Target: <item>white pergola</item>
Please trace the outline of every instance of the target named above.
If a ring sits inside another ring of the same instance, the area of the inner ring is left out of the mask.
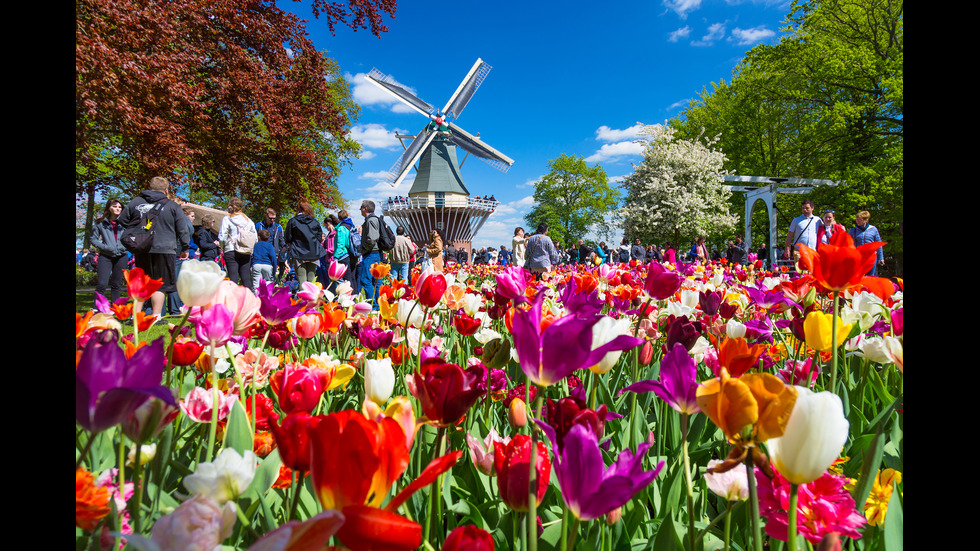
[[[836,186],[838,182],[826,179],[791,178],[779,177],[737,175],[724,176],[724,182],[750,183],[759,185],[738,186],[730,185],[724,187],[733,191],[746,193],[746,198],[744,216],[744,239],[748,248],[752,251],[751,228],[752,212],[756,202],[761,200],[767,209],[770,223],[769,240],[769,259],[778,259],[778,252],[783,248],[778,244],[777,237],[776,194],[804,194],[810,192],[814,187],[827,185]],[[783,183],[801,187],[782,188]]]

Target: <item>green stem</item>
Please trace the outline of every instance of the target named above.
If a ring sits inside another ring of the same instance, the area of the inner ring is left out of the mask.
[[[192,309],[188,307],[184,315],[181,319],[179,323],[171,334],[171,338],[167,353],[166,385],[169,387],[171,383],[171,371],[173,368],[173,358],[174,346],[177,336],[179,336],[181,329],[188,319]]]
[[[831,382],[830,391],[836,394],[836,387],[838,363],[837,351],[838,343],[838,319],[839,297],[837,292],[834,292],[833,312],[832,323],[832,333]]]
[[[533,419],[529,419],[528,424],[531,435],[531,441],[529,463],[529,477],[527,530],[528,542],[527,549],[530,551],[537,551],[537,495],[538,484],[536,467],[537,453],[537,432],[533,426]],[[539,388],[536,402],[538,411],[542,408],[544,391],[543,388]]]
[[[125,436],[120,429],[119,435],[120,439],[118,449],[118,490],[121,496],[125,497]],[[123,510],[117,511],[117,528],[120,534],[122,533]],[[117,535],[115,541],[116,548],[120,547],[121,536]]]
[[[208,446],[206,453],[206,462],[211,462],[216,438],[217,422],[220,401],[219,396],[219,391],[217,385],[217,377],[215,368],[216,364],[215,353],[215,348],[212,343],[210,346],[210,375],[212,387],[212,399],[213,399],[210,423]]]
[[[695,517],[690,460],[688,450],[688,433],[689,429],[688,422],[689,415],[686,413],[681,414],[682,436],[682,443],[683,461],[687,496],[688,518],[688,531],[691,551],[696,551],[695,542],[696,534],[694,526],[694,515]]]
[[[798,488],[800,487],[796,484],[791,484],[790,500],[789,505],[788,530],[788,549],[791,551],[797,551],[798,547],[796,542],[797,530]]]
[[[758,495],[751,450],[749,450],[745,460],[749,490],[749,496],[751,508],[751,519],[753,546],[756,551],[763,551],[763,545],[761,531]]]

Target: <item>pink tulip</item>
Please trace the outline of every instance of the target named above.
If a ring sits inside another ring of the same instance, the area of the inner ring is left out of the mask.
[[[185,399],[180,402],[180,408],[187,416],[196,422],[203,423],[207,423],[211,421],[214,402],[212,392],[200,387],[196,387],[190,391]],[[229,414],[234,404],[238,399],[238,396],[231,394],[224,395],[223,393],[219,399],[220,402],[218,414],[218,421],[225,419]]]
[[[498,435],[495,429],[491,428],[489,434],[482,442],[475,437],[469,434],[466,435],[466,441],[470,451],[470,455],[476,468],[482,473],[488,476],[494,476],[494,442],[499,442],[505,445],[510,442],[510,437],[502,438]]]
[[[331,259],[330,263],[328,267],[328,277],[333,281],[338,281],[343,277],[347,270],[347,265],[338,262],[334,259]]]
[[[222,346],[230,340],[235,329],[234,320],[231,311],[222,304],[215,304],[201,312],[195,323],[196,327],[196,336],[199,342],[216,347]]]
[[[261,317],[260,310],[262,304],[260,299],[253,294],[251,290],[233,283],[225,279],[221,284],[212,301],[211,305],[222,304],[232,313],[234,324],[234,335],[244,335]]]

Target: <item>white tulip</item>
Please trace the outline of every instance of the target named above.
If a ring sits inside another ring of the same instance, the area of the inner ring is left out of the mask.
[[[592,344],[592,349],[594,350],[612,341],[619,336],[628,334],[630,329],[630,322],[629,318],[616,319],[609,316],[604,316],[594,325],[592,331],[593,335]],[[589,367],[595,374],[604,374],[611,370],[617,363],[622,353],[621,350],[606,353],[602,360],[594,366]]]
[[[748,499],[749,495],[749,491],[746,465],[740,462],[737,466],[723,473],[705,473],[705,480],[708,488],[713,492],[729,501],[744,500]],[[721,460],[709,460],[708,465],[709,469],[718,466],[724,462]]]
[[[236,450],[229,448],[224,448],[212,463],[200,463],[193,474],[185,476],[183,482],[184,487],[194,495],[206,496],[219,505],[238,498],[250,485],[254,477],[258,461],[258,457],[251,451],[246,451],[241,456]]]
[[[787,423],[783,436],[768,440],[769,455],[773,465],[790,482],[797,485],[812,482],[821,477],[838,457],[847,439],[849,428],[849,424],[844,414],[842,402],[836,394],[829,392],[814,393],[807,388],[796,385],[798,396]]]
[[[729,320],[726,324],[726,333],[729,338],[744,338],[746,333],[747,328],[746,325],[735,320]]]
[[[370,359],[365,360],[364,373],[364,382],[365,398],[383,406],[392,395],[395,380],[395,376],[390,357],[378,360]]]
[[[178,294],[182,302],[187,306],[203,306],[209,304],[216,293],[221,283],[226,277],[225,273],[215,261],[201,261],[197,259],[183,261],[176,284]]]

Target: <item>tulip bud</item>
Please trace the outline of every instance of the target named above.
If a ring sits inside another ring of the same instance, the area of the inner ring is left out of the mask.
[[[811,287],[808,293],[804,297],[802,302],[805,310],[811,306],[814,302],[816,297],[816,287]]]
[[[620,521],[622,516],[622,507],[617,507],[605,515],[605,519],[606,523],[610,526],[614,525]]]
[[[507,364],[510,358],[511,345],[509,339],[494,339],[486,344],[483,348],[482,361],[488,369],[500,369]]]
[[[516,428],[524,428],[527,424],[527,417],[526,404],[519,398],[514,398],[511,402],[508,411],[508,420],[511,425]]]
[[[639,361],[641,365],[645,366],[649,366],[652,360],[653,356],[653,347],[650,341],[646,341],[640,351],[639,356]]]

